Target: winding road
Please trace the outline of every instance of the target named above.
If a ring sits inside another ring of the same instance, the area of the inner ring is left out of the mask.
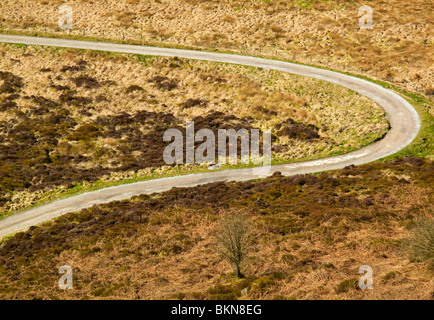
[[[174,187],[190,187],[213,182],[224,181],[241,181],[266,177],[276,171],[280,171],[284,175],[302,174],[337,169],[353,164],[358,165],[378,159],[397,152],[409,144],[417,135],[420,128],[420,119],[414,108],[407,101],[397,94],[378,85],[358,78],[322,69],[285,62],[245,56],[176,49],[128,45],[73,40],[6,35],[0,35],[0,42],[84,49],[157,56],[174,56],[191,59],[211,61],[251,66],[282,71],[323,80],[340,85],[355,91],[377,102],[386,112],[391,128],[383,139],[360,150],[343,155],[317,160],[272,166],[270,170],[260,170],[252,168],[208,172],[141,182],[102,189],[95,191],[81,194],[57,201],[21,212],[0,220],[0,238],[4,236],[57,217],[64,214],[116,200],[126,199],[138,194],[147,194],[166,191]]]

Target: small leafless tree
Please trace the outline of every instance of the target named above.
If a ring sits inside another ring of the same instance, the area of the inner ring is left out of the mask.
[[[240,278],[244,276],[241,271],[241,266],[246,256],[250,230],[250,223],[245,215],[236,214],[222,220],[220,226],[215,235],[217,241],[219,245],[218,251],[234,268],[236,276]]]

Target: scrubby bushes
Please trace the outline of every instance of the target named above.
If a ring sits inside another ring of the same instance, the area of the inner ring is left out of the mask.
[[[346,295],[365,294],[356,292],[358,284],[357,270],[352,268],[360,265],[353,259],[346,259],[358,246],[353,246],[348,251],[347,234],[352,231],[352,237],[363,234],[365,241],[375,234],[408,224],[417,214],[414,208],[428,207],[431,201],[427,194],[408,198],[408,191],[423,183],[419,191],[434,183],[428,178],[433,166],[433,161],[408,158],[387,163],[374,163],[316,175],[301,175],[294,177],[273,176],[262,180],[237,183],[215,183],[189,188],[178,188],[156,195],[144,195],[93,207],[63,216],[52,222],[17,234],[0,244],[0,279],[11,285],[21,286],[13,277],[15,270],[28,273],[34,268],[55,270],[53,263],[61,253],[62,257],[75,256],[79,265],[87,256],[107,267],[107,261],[119,261],[125,271],[139,263],[153,268],[147,269],[146,280],[157,279],[163,266],[167,268],[170,261],[177,261],[172,267],[171,272],[180,272],[189,282],[182,285],[188,287],[199,278],[208,284],[197,297],[212,299],[236,299],[244,295],[250,298],[270,298],[277,294],[305,296],[302,290],[308,290],[307,296],[312,297],[311,292],[345,298]],[[242,270],[248,278],[238,279],[231,275],[215,272],[214,265],[225,273],[225,266],[220,266],[210,239],[213,222],[231,216],[238,211],[252,218],[251,230],[256,233],[247,244],[254,245]],[[367,207],[362,200],[359,206],[350,208],[336,201],[332,206],[329,202],[350,187],[365,196],[367,192],[378,201]],[[411,176],[412,185],[405,184],[400,188],[394,189],[393,203],[387,193],[397,182],[389,177],[403,172]],[[101,274],[110,275],[115,272],[122,276],[118,263],[114,268],[109,262],[107,269],[101,269],[92,282],[100,280]],[[323,280],[336,284],[335,289],[315,291]],[[291,294],[292,281],[307,281],[306,286]],[[391,251],[381,250],[381,261],[384,266],[396,248]],[[169,295],[174,291],[172,278],[161,284]],[[418,230],[432,230],[432,220],[427,228],[413,228],[417,240],[425,239]],[[207,260],[193,265],[188,264],[199,252]],[[391,270],[386,270],[382,285],[388,285],[392,276]],[[0,176],[13,169],[12,162],[8,167],[0,167]],[[49,172],[50,164],[36,166],[44,169],[43,176]],[[422,247],[429,250],[433,248],[429,239]],[[103,286],[80,289],[89,293]],[[87,280],[90,275],[83,268],[81,276]],[[372,175],[374,169],[381,174]],[[334,257],[333,263],[325,262]],[[114,297],[122,293],[113,292]],[[31,284],[32,291],[37,284]],[[350,179],[348,172],[355,176]],[[374,223],[375,230],[369,228]]]
[[[352,279],[345,280],[338,284],[334,289],[337,294],[349,292],[347,291],[351,290],[355,290],[358,288],[359,284],[359,279],[355,278],[350,278]]]
[[[70,91],[66,91],[60,95],[59,100],[59,102],[65,104],[79,107],[87,105],[91,103],[93,99],[86,97],[75,96],[76,92],[77,91],[72,90]]]
[[[24,84],[22,78],[14,75],[13,73],[0,71],[0,80],[3,80],[3,84],[0,87],[0,94],[5,93],[13,93],[17,92],[20,88],[22,88]]]
[[[101,135],[101,129],[95,125],[93,124],[87,123],[82,125],[73,132],[68,138],[68,139],[73,141],[84,140],[82,141],[94,139],[99,136]]]
[[[92,77],[85,75],[80,75],[80,76],[72,78],[71,77],[71,81],[77,86],[75,87],[82,87],[86,89],[95,89],[100,87],[101,85],[98,80]]]
[[[170,79],[167,77],[160,76],[156,76],[148,80],[148,82],[154,83],[156,88],[161,89],[165,89],[169,91],[170,91],[177,88],[178,86],[178,82],[180,82],[176,79]]]
[[[126,89],[126,93],[129,94],[136,91],[140,91],[142,92],[145,90],[140,86],[136,85],[132,85],[130,86]]]
[[[7,111],[13,109],[15,109],[17,106],[16,102],[12,101],[6,101],[4,102],[0,102],[0,111]]]
[[[165,165],[162,155],[167,144],[162,139],[164,132],[169,128],[177,128],[185,130],[179,120],[170,113],[141,111],[130,114],[125,112],[114,115],[99,116],[92,122],[78,124],[64,104],[81,106],[91,102],[90,98],[78,97],[75,91],[64,90],[59,97],[59,102],[37,95],[24,98],[35,105],[28,113],[24,113],[13,122],[5,123],[0,135],[0,142],[9,141],[9,145],[1,144],[0,151],[5,148],[5,152],[0,152],[0,158],[5,166],[1,178],[3,189],[12,192],[18,189],[28,188],[31,192],[59,185],[69,186],[85,180],[91,182],[110,172],[136,170]],[[194,118],[197,130],[211,127],[215,132],[222,127],[231,127],[237,130],[242,127],[249,128],[249,121],[219,112],[212,113]],[[95,144],[100,139],[115,139],[118,141],[109,147]],[[15,108],[15,101],[5,106],[5,108]],[[11,198],[7,195],[2,201]],[[81,167],[86,163],[87,169]]]
[[[183,108],[190,108],[198,106],[206,106],[208,103],[208,101],[199,99],[189,99],[183,103]]]
[[[73,72],[82,71],[86,69],[87,62],[81,59],[74,65],[66,65],[61,68],[61,72]]]
[[[277,132],[277,136],[285,136],[291,138],[295,138],[303,140],[310,140],[317,139],[320,137],[318,133],[319,129],[311,124],[306,125],[302,123],[297,123],[292,119],[288,119],[281,123],[277,124],[274,128]]]

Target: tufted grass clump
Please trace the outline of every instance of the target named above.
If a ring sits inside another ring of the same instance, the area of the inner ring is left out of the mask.
[[[403,246],[410,256],[412,260],[419,261],[427,261],[432,267],[434,264],[434,219],[430,217],[425,217],[415,221],[415,222],[411,232],[411,235],[404,241]]]

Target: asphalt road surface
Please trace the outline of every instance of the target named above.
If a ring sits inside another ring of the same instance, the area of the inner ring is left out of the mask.
[[[176,49],[140,46],[48,38],[44,38],[8,35],[0,35],[0,42],[96,50],[158,56],[174,56],[191,59],[229,63],[277,70],[323,80],[340,85],[355,91],[377,102],[386,112],[391,128],[383,139],[360,150],[343,155],[317,160],[265,167],[261,170],[252,168],[208,172],[141,182],[102,189],[96,191],[85,193],[20,212],[0,220],[0,238],[4,236],[57,217],[64,214],[90,207],[94,205],[129,198],[135,195],[162,192],[175,187],[190,187],[220,181],[240,181],[263,178],[278,170],[286,176],[338,169],[353,164],[358,165],[376,160],[397,152],[409,144],[416,136],[420,128],[420,119],[417,113],[411,105],[399,95],[376,84],[354,77],[322,69],[285,62],[237,55]]]

